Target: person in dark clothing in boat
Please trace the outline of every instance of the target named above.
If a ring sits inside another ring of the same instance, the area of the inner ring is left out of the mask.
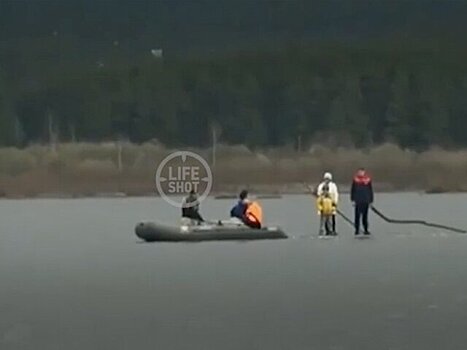
[[[232,208],[230,212],[230,216],[233,217],[237,218],[243,221],[244,216],[246,212],[248,205],[248,191],[246,190],[242,190],[239,195],[239,199],[236,205]]]
[[[198,198],[196,191],[192,190],[191,190],[189,194],[184,200],[182,206],[182,217],[188,218],[194,220],[195,220],[199,223],[205,222],[204,221],[204,220],[200,214],[199,211],[199,206],[200,206]]]
[[[372,185],[372,181],[370,177],[363,168],[360,168],[355,175],[351,187],[351,200],[355,208],[355,217],[354,221],[355,229],[355,235],[359,235],[360,231],[360,221],[362,221],[365,236],[370,234],[368,228],[368,213],[370,205],[372,204],[374,199],[374,195]]]

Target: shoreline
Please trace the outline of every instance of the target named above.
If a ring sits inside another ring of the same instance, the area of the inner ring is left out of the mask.
[[[137,198],[160,198],[161,196],[156,192],[142,192],[138,193],[132,192],[98,192],[92,193],[49,192],[39,192],[33,195],[30,194],[18,193],[0,196],[0,200],[44,199],[89,199],[93,198],[98,199],[114,199]],[[279,185],[275,191],[256,191],[252,189],[250,193],[256,198],[261,200],[280,199],[284,196],[297,195],[308,195],[311,193],[306,189],[301,190],[295,189],[281,190]],[[458,194],[467,193],[467,191],[449,191],[447,190],[433,191],[429,189],[413,188],[397,189],[384,186],[381,187],[375,186],[375,193],[418,193],[422,195],[449,194]],[[212,191],[207,197],[217,200],[229,200],[237,198],[238,192],[218,190],[219,191]],[[338,193],[344,195],[348,195],[351,191],[346,187]]]

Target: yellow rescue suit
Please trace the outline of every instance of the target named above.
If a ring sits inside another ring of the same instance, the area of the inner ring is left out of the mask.
[[[322,195],[317,198],[317,203],[318,215],[326,216],[330,216],[335,214],[336,208],[331,198],[327,196]]]

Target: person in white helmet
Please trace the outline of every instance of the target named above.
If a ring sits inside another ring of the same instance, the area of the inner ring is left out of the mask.
[[[333,179],[332,175],[330,172],[326,172],[323,176],[323,180],[318,186],[317,191],[317,195],[322,197],[323,193],[323,188],[326,186],[329,192],[329,194],[333,202],[335,209],[332,215],[332,231],[335,236],[337,234],[336,229],[336,216],[337,208],[339,197],[338,188],[336,184],[332,181]]]

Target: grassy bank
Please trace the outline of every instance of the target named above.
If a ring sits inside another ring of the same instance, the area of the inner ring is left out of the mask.
[[[325,171],[332,171],[337,182],[343,186],[348,186],[355,168],[365,166],[371,173],[377,188],[387,190],[423,190],[432,192],[453,191],[467,191],[467,150],[451,151],[433,149],[420,153],[405,150],[393,145],[387,144],[367,150],[347,149],[332,149],[315,145],[309,151],[298,153],[286,148],[252,151],[243,146],[219,146],[217,150],[213,190],[218,193],[236,191],[245,185],[259,192],[276,193],[303,191],[300,183],[304,182],[317,183]],[[120,193],[128,195],[146,195],[155,193],[154,177],[157,166],[163,158],[174,150],[155,144],[148,143],[143,145],[107,143],[79,143],[75,144],[60,144],[54,150],[47,146],[34,145],[24,149],[8,148],[0,149],[0,195],[8,197],[32,197],[48,194],[65,194],[75,196],[91,196],[106,193]],[[212,152],[208,149],[191,149],[212,163]]]

